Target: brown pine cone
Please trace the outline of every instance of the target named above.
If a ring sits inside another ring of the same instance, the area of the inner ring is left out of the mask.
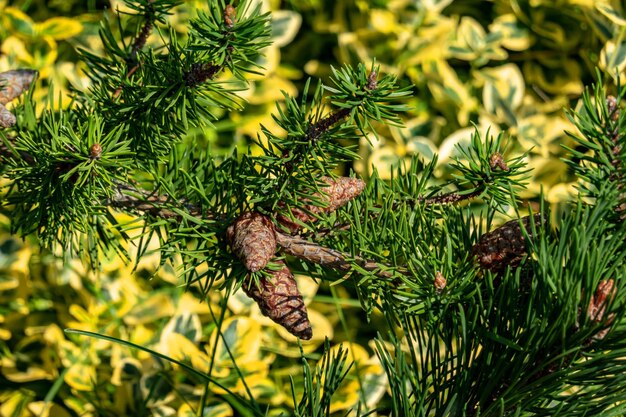
[[[238,258],[242,260],[247,269],[252,272],[258,271],[264,268],[273,256],[276,250],[276,239],[272,222],[265,216],[256,212],[246,212],[234,221],[227,229],[226,235],[229,245]]]
[[[481,236],[478,243],[473,246],[472,253],[476,257],[480,267],[497,273],[505,270],[507,266],[517,267],[527,252],[526,243],[521,229],[519,220],[512,220],[492,231]],[[530,224],[531,215],[520,219],[528,234],[532,233]],[[541,214],[536,214],[532,216],[532,220],[537,228],[541,225],[542,218]]]
[[[19,70],[12,70],[0,73],[0,104],[5,104],[11,101],[28,89],[37,76],[38,72],[34,70],[21,69]]]
[[[322,189],[324,194],[316,193],[315,196],[320,198],[324,202],[324,206],[318,206],[310,204],[305,204],[302,209],[295,207],[291,209],[292,215],[298,220],[305,223],[316,221],[315,215],[321,213],[330,213],[334,211],[356,197],[361,194],[365,187],[365,182],[361,179],[346,177],[333,178],[324,176],[322,180],[329,186]],[[300,228],[299,224],[290,220],[286,215],[279,214],[276,219],[293,233]]]
[[[4,105],[17,97],[30,87],[31,84],[35,79],[38,73],[33,70],[12,70],[0,73],[0,127],[4,127],[7,128],[15,125],[16,121],[15,117]]]
[[[258,281],[258,285],[252,277],[247,278],[242,287],[245,293],[257,303],[262,313],[297,337],[308,341],[312,336],[312,330],[305,305],[294,278],[289,269],[283,261],[276,261],[282,265],[282,269],[275,271],[267,271],[269,275],[262,275]]]
[[[15,125],[17,120],[15,116],[5,107],[1,104],[0,105],[0,127],[8,128]]]

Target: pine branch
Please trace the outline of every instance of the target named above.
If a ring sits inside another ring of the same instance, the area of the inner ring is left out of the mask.
[[[394,275],[388,266],[363,259],[359,257],[352,257],[345,253],[313,243],[307,240],[278,232],[276,232],[276,242],[285,253],[324,267],[346,271],[353,269],[353,264],[355,264],[364,271],[371,272],[380,277],[388,279],[392,279]]]

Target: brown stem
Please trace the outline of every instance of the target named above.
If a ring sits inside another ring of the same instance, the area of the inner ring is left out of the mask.
[[[207,210],[203,210],[196,205],[179,201],[174,201],[170,197],[149,192],[137,189],[127,184],[118,184],[115,196],[105,201],[106,205],[116,208],[147,213],[153,216],[168,219],[181,219],[182,216],[173,209],[166,207],[167,203],[172,203],[178,207],[182,206],[191,216],[200,217],[207,219],[214,219],[225,220],[225,216],[213,213]]]
[[[342,108],[338,110],[333,112],[324,118],[319,120],[315,123],[309,126],[307,130],[306,137],[307,142],[314,142],[318,140],[320,136],[336,123],[343,119],[350,114],[352,108]]]
[[[328,129],[350,114],[351,110],[350,108],[342,108],[317,121],[317,122],[309,126],[306,133],[305,140],[308,143],[313,143],[317,141],[324,132],[328,131]],[[292,151],[285,149],[283,153],[283,158],[288,158],[292,152],[296,155],[296,159],[285,162],[285,166],[290,173],[302,158],[303,148],[304,145],[299,145]]]
[[[152,17],[154,8],[150,7],[145,16],[145,21],[132,46],[130,54],[126,60],[127,64],[131,67],[127,73],[125,78],[130,79],[132,75],[136,72],[139,67],[139,63],[137,61],[137,54],[145,45],[150,34],[153,28]],[[120,95],[123,89],[123,86],[117,87],[112,96],[113,99],[117,99]],[[147,3],[151,3],[154,1],[150,0]]]
[[[194,87],[205,82],[214,78],[216,74],[220,72],[223,68],[223,66],[216,65],[208,63],[194,63],[189,71],[185,72],[184,77],[186,87]]]
[[[135,61],[136,57],[138,53],[145,45],[150,34],[152,30],[153,26],[150,15],[146,15],[146,20],[142,28],[134,42],[131,51],[129,61]]]
[[[466,200],[468,200],[478,196],[483,191],[480,189],[470,193],[461,195],[457,192],[451,192],[443,194],[438,195],[430,198],[419,197],[418,200],[428,205],[441,204],[451,204]]]

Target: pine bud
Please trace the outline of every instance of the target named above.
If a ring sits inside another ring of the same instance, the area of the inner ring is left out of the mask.
[[[12,70],[0,73],[0,104],[6,104],[20,95],[27,90],[38,75],[38,71],[22,69],[20,70]]]
[[[8,128],[14,126],[16,123],[16,119],[14,115],[5,107],[1,104],[0,105],[0,127]]]
[[[618,120],[620,115],[619,108],[617,100],[614,96],[610,95],[606,97],[606,100],[607,110],[609,118],[614,122]]]
[[[616,290],[614,287],[614,280],[612,279],[606,280],[600,281],[594,295],[591,299],[587,311],[587,317],[594,323],[600,323],[605,320],[605,316],[607,304],[616,296]],[[600,340],[604,338],[610,329],[608,327],[603,329],[592,337],[596,340]],[[616,314],[609,314],[606,320],[607,327],[611,324]]]
[[[254,272],[258,271],[264,268],[273,256],[276,250],[276,240],[273,225],[269,219],[261,214],[256,212],[246,212],[234,221],[228,228],[226,233],[228,242],[236,256],[241,260],[249,271]]]
[[[377,87],[377,72],[375,71],[373,71],[369,74],[368,79],[368,83],[366,87],[367,90],[375,90]]]
[[[506,172],[509,172],[510,170],[503,157],[500,153],[497,152],[492,155],[491,156],[489,161],[491,169],[496,170],[494,169],[498,168]]]
[[[330,213],[334,211],[356,197],[361,194],[365,187],[365,181],[356,178],[340,177],[335,179],[328,177],[321,178],[329,186],[323,188],[323,194],[316,193],[315,196],[320,198],[324,202],[324,206],[318,206],[310,204],[305,204],[302,209],[296,207],[291,210],[292,215],[298,220],[305,223],[316,221],[315,215],[321,213]],[[300,225],[290,220],[287,216],[281,214],[277,216],[278,221],[285,226],[292,232],[298,231]]]
[[[444,290],[446,286],[447,282],[447,281],[443,275],[440,271],[436,271],[435,275],[434,284],[435,288],[438,293]]]
[[[481,268],[489,270],[493,272],[501,272],[508,266],[517,267],[527,252],[526,244],[519,220],[512,220],[492,231],[481,236],[478,243],[473,246],[472,252],[476,257]],[[531,215],[521,219],[521,222],[529,235],[531,232]],[[542,218],[541,214],[535,214],[532,218],[536,227],[540,226]]]
[[[267,271],[269,275],[262,275],[257,282],[249,276],[242,286],[245,293],[257,303],[262,313],[297,337],[308,341],[312,336],[312,330],[303,298],[297,287],[296,281],[288,268],[283,261],[277,261],[283,267],[278,271]]]
[[[90,159],[95,160],[95,159],[99,159],[102,153],[102,146],[98,143],[94,143],[90,148],[89,153]]]
[[[234,25],[236,16],[236,11],[232,4],[227,4],[224,10],[223,14],[224,22],[227,28],[231,29]]]

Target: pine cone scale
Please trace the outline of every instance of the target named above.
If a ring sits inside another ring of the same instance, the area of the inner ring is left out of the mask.
[[[268,271],[268,275],[261,276],[257,283],[250,277],[245,281],[242,287],[245,293],[257,303],[262,313],[275,322],[281,325],[292,334],[305,340],[309,340],[312,336],[312,331],[305,304],[294,277],[282,260],[278,262],[283,266],[279,271]]]
[[[316,221],[316,215],[323,213],[330,213],[336,210],[361,194],[365,187],[365,182],[360,179],[348,177],[331,178],[326,176],[321,179],[329,186],[322,189],[324,194],[316,193],[314,197],[318,197],[326,204],[323,206],[308,204],[303,205],[302,208],[295,207],[291,209],[291,213],[294,218],[303,223]],[[300,228],[299,224],[290,220],[287,216],[280,214],[277,217],[279,222],[289,229],[292,233],[296,231]]]
[[[505,270],[507,266],[515,267],[519,265],[523,258],[527,253],[526,243],[520,225],[520,220],[512,220],[504,224],[498,228],[481,236],[478,243],[473,246],[472,251],[478,262],[481,268],[489,270],[493,272],[501,272]],[[532,233],[531,224],[531,218],[537,228],[541,225],[542,219],[542,214],[536,214],[522,218],[521,221],[528,235]]]
[[[249,271],[256,272],[264,268],[273,256],[276,250],[276,239],[273,224],[267,217],[255,212],[246,212],[234,221],[227,229],[227,239],[233,251],[236,255],[244,264]]]

